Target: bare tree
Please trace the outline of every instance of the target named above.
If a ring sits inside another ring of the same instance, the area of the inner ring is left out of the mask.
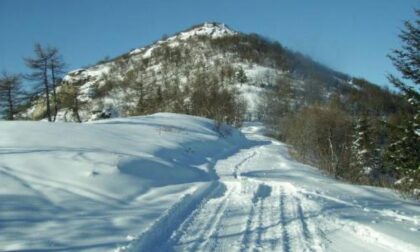
[[[48,121],[52,121],[51,113],[50,100],[50,83],[48,73],[50,62],[55,53],[53,49],[49,46],[45,48],[41,46],[38,42],[34,47],[35,57],[33,58],[24,58],[26,66],[30,68],[33,72],[25,77],[28,79],[37,83],[36,92],[43,92],[45,96],[46,106],[46,112]]]
[[[21,87],[21,83],[20,76],[15,74],[10,74],[3,72],[0,78],[0,107],[4,107],[7,115],[6,118],[9,120],[14,120],[17,112],[16,107],[22,99],[23,92]]]
[[[61,75],[64,74],[65,64],[63,60],[62,56],[57,48],[51,48],[51,58],[48,65],[50,71],[51,77],[51,86],[53,98],[54,108],[53,122],[54,120],[55,122],[59,107],[59,99],[57,99],[57,93],[56,91],[57,87],[61,81]]]

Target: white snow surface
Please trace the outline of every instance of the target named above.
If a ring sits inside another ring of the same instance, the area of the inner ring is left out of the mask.
[[[104,64],[100,64],[84,69],[77,69],[70,72],[65,76],[64,76],[63,80],[66,81],[72,82],[76,81],[80,79],[96,79],[102,76],[102,75],[106,75],[109,71],[111,67],[112,63],[102,63]],[[78,79],[74,79],[74,76],[78,77],[76,78]]]
[[[286,145],[264,136],[264,127],[257,123],[246,124],[240,132],[226,126],[220,131],[216,131],[212,120],[183,115],[161,113],[148,116],[98,121],[83,124],[34,122],[0,122],[0,251],[420,251],[420,206],[418,202],[402,199],[389,189],[352,185],[328,178],[315,168],[297,162],[289,156]]]
[[[207,36],[213,39],[238,34],[229,28],[224,24],[218,23],[205,23],[192,29],[180,33],[170,37],[164,40],[161,40],[157,42],[152,46],[148,48],[136,48],[129,52],[130,55],[143,53],[144,51],[143,58],[148,58],[153,54],[151,54],[155,47],[167,42],[170,47],[175,47],[179,44],[178,40],[184,41],[196,36]]]
[[[199,35],[204,36],[209,36],[212,38],[217,38],[236,34],[237,33],[233,31],[223,24],[204,23],[204,24],[188,31],[180,33],[177,37],[178,37],[182,40],[185,40],[190,38],[190,37]]]

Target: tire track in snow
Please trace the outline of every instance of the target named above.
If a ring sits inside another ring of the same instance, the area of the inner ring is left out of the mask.
[[[322,242],[324,239],[321,238],[320,229],[315,226],[310,219],[305,214],[304,208],[302,203],[302,199],[305,200],[304,196],[303,194],[299,194],[298,193],[299,197],[295,196],[295,200],[297,203],[297,209],[298,217],[301,223],[303,233],[308,251],[322,251],[324,250],[324,246]]]
[[[304,207],[301,200],[305,200],[303,195],[298,192],[297,188],[289,184],[283,184],[281,191],[281,209],[282,213],[281,216],[283,227],[285,231],[283,234],[283,251],[323,251],[322,240],[319,235],[317,229],[311,224],[309,219],[305,215]]]
[[[270,206],[270,200],[272,192],[272,187],[263,183],[258,183],[253,197],[251,201],[252,206],[247,218],[245,230],[243,232],[241,251],[251,251],[258,250],[262,248],[264,244],[264,236],[267,231],[271,225],[270,220],[267,224],[267,219],[270,215],[269,211],[271,208],[266,206]],[[242,180],[242,182],[251,183],[248,181]],[[250,182],[253,183],[257,183],[255,182]]]
[[[253,153],[248,156],[237,164],[235,165],[233,175],[236,179],[240,178],[240,171],[242,167],[254,157],[256,156],[257,152],[258,151],[253,151]]]
[[[221,187],[224,189],[220,190],[216,190],[212,191],[210,195],[204,200],[203,200],[197,208],[193,210],[193,211],[177,228],[172,234],[166,245],[166,246],[170,246],[176,243],[181,237],[185,232],[188,229],[193,225],[193,223],[199,214],[202,214],[203,208],[204,210],[204,205],[210,200],[216,198],[222,197],[225,192],[226,192],[226,188],[224,184],[220,183]]]
[[[262,247],[264,251],[279,251],[278,247],[280,242],[281,236],[281,226],[279,216],[279,209],[278,198],[280,194],[280,187],[272,184],[272,194],[267,200],[268,206],[265,208],[267,209],[264,215],[264,230],[262,238]]]
[[[158,244],[162,244],[161,241],[168,241],[176,229],[181,225],[183,221],[189,218],[200,205],[203,202],[207,201],[212,197],[217,197],[224,189],[224,185],[218,181],[213,182],[205,185],[197,189],[194,193],[186,195],[179,201],[170,208],[155,222],[146,230],[126,246],[121,246],[115,251],[167,251],[166,248],[167,244],[158,247]]]
[[[241,193],[242,188],[239,182],[235,181],[234,183],[238,186],[238,190],[234,191],[228,201],[228,203],[222,216],[219,223],[207,243],[203,247],[202,251],[239,251],[241,244],[241,238],[245,230],[246,226],[246,222],[247,218],[243,218],[243,216],[248,216],[249,210],[249,204],[242,204],[244,201],[248,203],[251,199],[248,194]]]
[[[264,226],[264,222],[265,218],[263,217],[267,216],[266,203],[267,202],[272,193],[272,187],[268,185],[261,183],[258,186],[256,193],[255,191],[254,203],[257,207],[258,211],[257,225],[255,230],[256,232],[255,236],[256,236],[254,244],[258,249],[262,247],[263,247],[263,235],[264,231],[268,228],[268,226]]]
[[[231,196],[234,191],[235,193],[236,186],[235,186],[231,189],[230,189],[226,197],[224,197],[223,202],[219,205],[217,213],[215,217],[214,221],[209,221],[210,227],[205,233],[204,242],[198,244],[198,251],[212,251],[214,250],[210,247],[214,247],[217,242],[217,233],[221,226],[221,221],[225,212]],[[192,252],[197,250],[197,249],[193,249]]]
[[[259,207],[258,205],[259,210],[258,219],[258,226],[256,231],[257,231],[255,244],[260,247],[262,244],[262,238],[264,225],[263,221],[265,209],[264,208],[264,203],[265,199],[264,201],[263,199],[259,201]]]
[[[254,148],[243,154],[238,163],[238,156],[223,161],[216,166],[220,169],[229,173],[221,177],[217,187],[204,194],[199,202],[191,205],[184,213],[176,215],[169,213],[170,218],[164,223],[169,227],[162,233],[163,228],[159,226],[151,228],[151,232],[161,236],[152,238],[143,245],[135,247],[137,251],[271,251],[320,251],[317,249],[320,239],[317,233],[316,225],[312,224],[306,215],[305,206],[313,208],[302,193],[294,185],[283,182],[264,181],[240,177],[240,169],[255,156],[260,153]],[[155,245],[164,241],[164,245]],[[234,173],[232,178],[232,162]],[[221,190],[222,186],[226,190]]]
[[[282,248],[284,252],[289,252],[291,251],[290,244],[290,237],[289,232],[287,228],[287,222],[285,201],[286,196],[283,188],[281,188],[280,191],[279,203],[280,217],[280,221],[282,228],[282,238],[281,240],[282,244]]]
[[[120,250],[142,251],[146,251],[151,249],[155,251],[182,250],[194,251],[206,249],[218,246],[218,234],[221,226],[220,222],[228,205],[230,197],[235,190],[236,193],[239,182],[231,183],[216,182],[227,187],[227,191],[220,197],[216,197],[212,194],[220,190],[215,189],[200,196],[201,200],[193,200],[194,210],[189,206],[181,211],[171,208],[153,225],[149,228],[134,241],[127,246],[123,246]],[[248,161],[256,155],[256,150],[252,153],[233,166],[237,171]],[[184,208],[179,205],[185,204],[190,205],[189,200],[182,200],[175,204],[175,208]],[[163,240],[167,241],[162,245],[156,245]],[[222,163],[222,166],[226,167],[230,166],[227,160],[228,164]],[[157,237],[160,232],[161,236]]]
[[[190,223],[184,227],[182,226],[176,232],[182,234],[178,237],[171,238],[171,246],[177,250],[188,251],[199,251],[203,250],[211,238],[214,238],[214,235],[219,227],[223,215],[228,203],[228,200],[234,191],[236,191],[236,186],[234,185],[227,184],[227,192],[220,198],[214,198],[209,200],[203,204],[194,216],[190,216],[186,221]]]
[[[291,235],[294,239],[291,240],[292,246],[294,251],[312,251],[310,237],[312,236],[308,228],[308,225],[303,214],[302,206],[296,195],[291,195],[288,199],[289,203],[290,219],[289,226],[290,226],[289,230],[291,230]]]
[[[250,209],[246,223],[246,226],[242,240],[241,251],[241,252],[245,252],[246,250],[246,249],[250,248],[252,243],[253,223],[255,223],[256,214],[255,213],[256,206],[253,204]]]

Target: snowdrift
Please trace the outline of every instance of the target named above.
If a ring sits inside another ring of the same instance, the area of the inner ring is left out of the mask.
[[[130,230],[135,234],[165,210],[190,191],[194,191],[203,182],[210,181],[218,178],[212,166],[217,160],[233,153],[247,142],[240,132],[227,126],[222,130],[231,132],[223,137],[216,129],[213,121],[197,117],[165,113],[147,116],[99,121],[81,124],[65,123],[27,122],[0,122],[0,248],[7,250],[28,249],[64,248],[79,250],[109,248],[114,248],[130,234]]]

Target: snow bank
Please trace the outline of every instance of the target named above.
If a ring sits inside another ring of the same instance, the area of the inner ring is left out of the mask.
[[[165,113],[148,116],[98,121],[83,124],[35,122],[0,122],[0,225],[1,229],[0,248],[7,250],[30,249],[111,250],[127,242],[126,237],[133,237],[149,225],[178,200],[215,178],[211,163],[233,152],[247,142],[242,134],[232,128],[230,136],[222,137],[215,129],[213,121],[197,117]]]

